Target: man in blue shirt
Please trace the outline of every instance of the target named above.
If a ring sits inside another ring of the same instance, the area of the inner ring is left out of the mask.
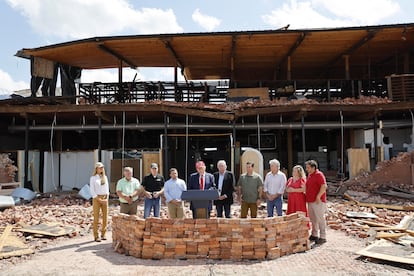
[[[176,168],[170,168],[170,179],[164,183],[164,195],[165,195],[168,208],[169,216],[171,218],[184,218],[184,205],[181,199],[182,192],[187,190],[186,184],[184,180],[178,178],[178,172]]]

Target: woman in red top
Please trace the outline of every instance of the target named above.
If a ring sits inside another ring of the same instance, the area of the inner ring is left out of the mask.
[[[292,177],[288,179],[286,187],[288,188],[286,190],[288,194],[288,201],[287,214],[291,214],[297,212],[303,212],[308,217],[305,194],[306,188],[305,184],[306,182],[306,176],[303,167],[299,165],[295,165],[292,170]]]

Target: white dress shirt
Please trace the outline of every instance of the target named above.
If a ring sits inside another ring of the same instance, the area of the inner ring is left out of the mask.
[[[105,175],[105,184],[101,184],[101,179],[99,175],[98,174],[90,177],[90,190],[92,198],[94,198],[98,195],[109,195],[109,186],[107,177]]]
[[[272,174],[272,172],[267,173],[264,183],[264,192],[266,192],[270,194],[271,195],[279,194],[283,194],[285,190],[287,180],[285,174],[279,170],[276,174]]]

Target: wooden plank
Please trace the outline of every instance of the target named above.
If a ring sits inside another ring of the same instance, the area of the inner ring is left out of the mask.
[[[13,227],[12,225],[7,225],[2,234],[0,237],[0,252],[1,252],[8,236],[11,232]]]
[[[404,211],[414,211],[414,206],[408,206],[392,205],[380,204],[372,203],[368,203],[360,202],[355,199],[351,196],[345,192],[344,197],[350,200],[349,202],[344,202],[347,204],[355,204],[362,207],[374,207],[380,209],[386,209]]]
[[[259,87],[257,88],[234,88],[228,89],[228,99],[231,98],[258,98],[262,100],[268,100],[269,98],[269,88],[267,87]]]
[[[401,237],[406,235],[406,233],[392,233],[382,232],[378,232],[376,235],[376,237],[377,239],[382,238],[386,238],[397,239]]]
[[[383,260],[400,263],[409,264],[414,265],[414,259],[411,255],[411,250],[405,250],[405,246],[398,245],[386,240],[382,239],[377,241],[365,248],[355,253],[364,256]]]
[[[142,155],[142,176],[148,175],[150,173],[150,167],[151,163],[157,163],[159,168],[158,167],[158,172],[161,173],[163,172],[160,162],[161,158],[160,157],[160,153],[158,152],[143,152]]]
[[[368,149],[350,148],[351,149],[347,149],[348,158],[349,174],[350,179],[351,179],[355,177],[361,173],[361,171],[368,172],[370,172],[370,167],[369,154]]]
[[[21,228],[17,230],[23,232],[27,233],[36,234],[54,237],[62,236],[71,234],[77,230],[73,227],[67,226],[61,226],[60,224],[54,223],[42,223],[44,224],[32,225],[22,225],[22,228]]]

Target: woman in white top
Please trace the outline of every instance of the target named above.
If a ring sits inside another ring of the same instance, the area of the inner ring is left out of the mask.
[[[90,190],[93,200],[93,214],[94,218],[93,225],[93,230],[94,238],[96,242],[100,242],[102,238],[102,240],[106,240],[105,234],[106,232],[108,216],[108,207],[109,187],[108,180],[105,171],[103,163],[97,162],[95,165],[95,169],[93,174],[90,178]],[[100,210],[102,210],[102,217],[101,238],[99,237],[98,232],[98,226],[99,220]]]

